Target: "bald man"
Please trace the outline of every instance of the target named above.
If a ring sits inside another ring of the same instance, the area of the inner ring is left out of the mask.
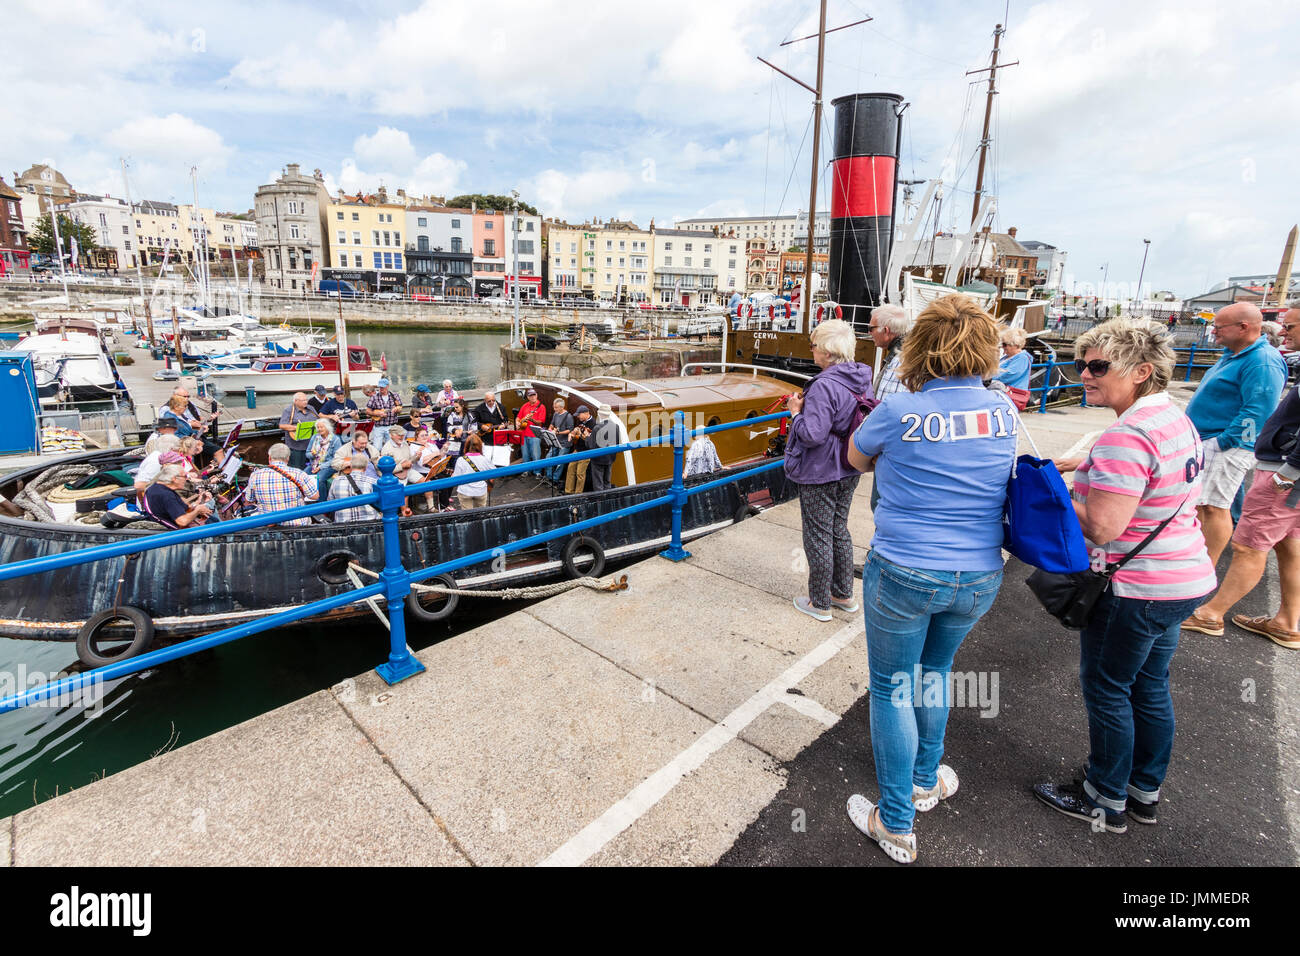
[[[1216,343],[1225,350],[1216,364],[1206,372],[1186,410],[1205,446],[1201,496],[1197,509],[1210,560],[1217,563],[1233,532],[1230,508],[1248,470],[1253,466],[1256,437],[1278,404],[1287,378],[1287,367],[1278,350],[1261,337],[1263,317],[1257,305],[1242,302],[1226,306],[1215,315],[1213,329]]]

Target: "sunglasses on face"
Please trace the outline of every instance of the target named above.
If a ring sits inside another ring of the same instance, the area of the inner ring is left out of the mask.
[[[1106,360],[1095,359],[1090,361],[1079,360],[1075,360],[1074,364],[1077,372],[1081,375],[1086,369],[1093,378],[1104,376],[1108,372],[1111,366],[1111,362]]]

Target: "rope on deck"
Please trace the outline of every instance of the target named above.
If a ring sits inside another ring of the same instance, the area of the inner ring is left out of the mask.
[[[622,591],[628,588],[627,574],[604,584],[598,578],[584,577],[540,586],[491,590],[465,590],[438,585],[411,583],[410,588],[415,591],[444,595],[456,594],[462,597],[494,597],[506,600],[544,598],[564,593],[577,587],[586,587],[595,591],[612,592]],[[350,569],[377,580],[381,575],[355,562],[349,562]]]

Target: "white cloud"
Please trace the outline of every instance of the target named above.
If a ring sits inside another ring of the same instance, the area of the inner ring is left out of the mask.
[[[548,215],[567,217],[609,216],[608,205],[634,187],[637,179],[621,168],[589,169],[575,174],[568,174],[556,169],[546,169],[521,186],[524,195],[537,197],[531,202]],[[628,208],[612,212],[621,217]]]
[[[436,151],[420,158],[407,132],[390,126],[381,126],[375,133],[360,135],[353,143],[353,155],[344,159],[338,175],[324,174],[327,189],[334,195],[340,188],[348,192],[374,192],[382,183],[393,196],[398,188],[405,189],[409,195],[437,195],[449,197],[459,191],[460,181],[469,164]]]
[[[131,120],[109,133],[106,138],[109,144],[144,159],[199,165],[212,169],[223,169],[234,150],[224,143],[220,134],[178,113],[171,113],[165,116],[143,116]]]

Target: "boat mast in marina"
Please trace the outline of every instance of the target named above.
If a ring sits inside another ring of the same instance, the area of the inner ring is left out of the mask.
[[[150,302],[150,297],[146,298],[143,280],[143,266],[144,250],[140,243],[136,217],[134,211],[126,169],[125,157],[120,158],[128,210],[128,214],[131,221],[132,235],[135,246],[136,269],[142,305],[145,313],[148,341],[152,347],[154,340],[154,333]]]
[[[1000,39],[1005,31],[1003,25],[999,23],[995,27],[991,66],[977,70],[967,71],[967,76],[985,72],[989,73],[986,103],[980,147],[980,154],[973,205],[971,222],[973,226],[979,216],[988,149],[990,142],[989,134],[992,108],[996,91],[996,75],[999,68],[998,62]],[[1011,63],[1002,64],[1003,69],[1019,64],[1018,60]]]

